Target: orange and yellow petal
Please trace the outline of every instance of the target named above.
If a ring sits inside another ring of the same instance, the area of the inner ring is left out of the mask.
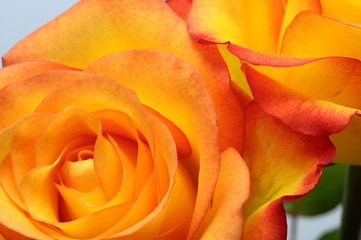
[[[286,29],[297,15],[301,12],[304,11],[313,11],[317,13],[321,13],[321,5],[319,0],[306,0],[302,1],[294,0],[288,0],[286,5],[284,14],[283,19],[281,31],[279,35],[279,41],[278,43],[280,44],[283,37],[283,35]]]
[[[292,128],[303,133],[313,135],[328,135],[339,132],[345,127],[352,117],[357,111],[357,109],[347,107],[325,100],[314,98],[310,96],[282,84],[258,72],[250,67],[247,67],[247,76],[254,96],[257,102],[264,111],[280,119]],[[332,86],[332,84],[328,84],[327,86]],[[326,85],[324,85],[326,90]]]
[[[0,74],[0,89],[1,89],[10,84],[16,82],[20,81],[32,76],[46,71],[63,70],[76,70],[76,69],[68,67],[64,65],[56,63],[45,61],[33,61],[31,62],[26,62],[12,65],[1,69]]]
[[[285,32],[282,42],[281,50],[281,54],[285,55],[301,57],[318,57],[337,56],[361,59],[361,49],[354,46],[358,46],[361,39],[361,27],[325,17],[311,11],[306,11],[298,14],[291,23]]]
[[[150,50],[138,50],[118,53],[107,56],[90,65],[85,71],[95,74],[103,74],[108,76],[129,87],[136,92],[141,102],[145,105],[155,110],[160,114],[172,122],[184,133],[192,147],[192,155],[183,160],[193,179],[197,178],[199,168],[199,202],[195,211],[202,211],[202,214],[195,214],[197,221],[200,222],[207,208],[212,194],[213,185],[217,177],[219,164],[218,153],[218,147],[216,146],[217,136],[215,125],[215,116],[212,107],[212,103],[207,91],[197,71],[190,65],[170,55],[158,51]],[[133,66],[132,71],[126,71],[129,65]],[[153,69],[160,69],[156,74]],[[133,62],[139,63],[134,67]]]
[[[51,91],[67,81],[89,77],[92,75],[79,71],[60,70],[58,71],[48,71],[39,73],[32,76],[28,76],[24,79],[19,79],[18,72],[15,66],[25,65],[27,64],[17,64],[3,69],[12,70],[11,73],[10,79],[14,78],[13,83],[0,90],[0,99],[1,103],[0,114],[0,128],[7,126],[21,117],[34,112],[37,107],[46,95]],[[22,74],[20,71],[19,75],[23,77]],[[38,67],[33,65],[30,67]]]
[[[235,0],[224,1],[220,0],[212,1],[211,6],[208,1],[202,0],[195,0],[193,2],[189,18],[189,30],[192,37],[196,40],[205,40],[209,42],[222,43],[229,42],[259,51],[270,53],[274,53],[277,51],[278,37],[281,27],[284,10],[283,0],[262,1],[248,0],[241,1]]]
[[[156,49],[174,55],[198,69],[209,91],[216,109],[220,131],[220,138],[221,150],[230,147],[234,147],[238,150],[242,151],[243,127],[243,116],[241,105],[231,88],[229,76],[226,65],[215,46],[207,46],[195,43],[188,33],[186,23],[174,13],[174,12],[165,2],[148,0],[142,1],[117,1],[83,0],[76,4],[66,12],[21,41],[3,57],[5,66],[19,62],[40,59],[44,59],[80,68],[84,68],[99,58],[109,54],[132,49]],[[131,66],[142,66],[133,62]],[[169,62],[161,61],[166,67]]]
[[[286,196],[293,196],[292,199],[304,194],[313,188],[318,181],[321,174],[321,166],[328,164],[333,159],[335,152],[333,146],[327,137],[309,136],[294,131],[278,120],[263,113],[254,102],[248,105],[245,111],[246,115],[248,133],[246,140],[246,150],[243,157],[245,160],[250,171],[251,180],[250,195],[244,206],[245,227],[244,230],[244,239],[280,239],[285,238],[286,234],[285,214],[280,201],[290,199]]]
[[[202,239],[222,239],[237,240],[242,238],[244,222],[244,219],[242,209],[244,202],[249,198],[250,184],[250,178],[249,171],[246,164],[238,152],[233,149],[227,149],[222,153],[221,168],[219,177],[213,198],[212,206],[208,215],[204,226],[202,226],[202,231],[200,235]]]
[[[338,150],[334,161],[342,163],[355,164],[359,165],[360,161],[356,158],[359,154],[361,126],[360,112],[361,106],[360,98],[358,94],[361,90],[359,85],[361,73],[361,62],[355,59],[341,58],[326,58],[303,65],[289,68],[255,67],[254,68],[268,75],[268,77],[249,67],[247,69],[248,80],[254,95],[255,99],[264,111],[280,119],[291,127],[306,134],[317,135],[330,135],[333,142]]]

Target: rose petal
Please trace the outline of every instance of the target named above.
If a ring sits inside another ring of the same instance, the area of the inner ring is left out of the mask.
[[[135,143],[130,141],[126,141],[119,146],[115,147],[109,138],[99,136],[96,142],[94,149],[94,166],[96,173],[99,178],[100,183],[108,200],[115,196],[122,184],[123,180],[123,174],[128,174],[133,175],[131,170],[127,168],[130,167],[122,164],[127,160],[120,160],[123,159],[134,158],[134,147]],[[129,164],[130,166],[135,164]]]
[[[175,153],[175,147],[174,143],[171,139],[171,135],[166,126],[154,117],[150,117],[155,140],[158,146],[155,150],[154,156],[155,166],[155,170],[159,194],[160,194],[159,204],[155,210],[143,220],[127,229],[124,228],[128,223],[124,220],[115,226],[110,231],[117,237],[126,235],[133,233],[129,239],[143,239],[144,237],[151,238],[155,237],[177,226],[181,223],[190,218],[193,212],[195,197],[195,190],[192,182],[186,171],[181,165],[177,167],[178,164]],[[131,215],[135,215],[134,211]],[[180,200],[183,202],[180,204]]]
[[[16,64],[12,66],[6,67],[1,69],[0,74],[0,89],[11,83],[17,82],[37,74],[48,71],[55,70],[74,70],[76,69],[65,66],[61,64],[45,61],[34,61],[32,62],[27,62]]]
[[[103,207],[107,203],[107,201],[104,192],[100,185],[96,187],[96,188],[89,192],[82,192],[57,184],[55,184],[59,192],[59,218],[61,222],[67,222],[78,219],[92,214],[107,207]],[[99,208],[98,206],[103,206]]]
[[[64,162],[61,168],[61,176],[65,185],[70,188],[73,188],[83,192],[88,192],[99,186],[98,178],[94,169],[94,159],[86,159],[88,160],[79,161],[75,162],[69,161]]]
[[[165,2],[172,8],[172,10],[176,12],[178,16],[179,16],[184,20],[186,20],[188,17],[189,12],[191,7],[192,1],[193,0],[169,0]]]
[[[188,157],[191,153],[191,147],[187,138],[181,130],[181,129],[168,119],[164,117],[159,113],[153,109],[149,107],[145,106],[147,111],[151,114],[155,116],[165,124],[166,124],[168,128],[171,132],[174,140],[176,144],[178,155],[179,158],[183,158]]]
[[[280,41],[281,40],[286,29],[293,20],[297,14],[298,14],[302,11],[313,11],[319,13],[321,13],[321,5],[319,0],[305,0],[301,1],[295,0],[288,0],[286,4],[285,12],[283,18],[282,26],[281,31],[279,38]],[[279,41],[279,45],[281,42]]]
[[[244,220],[242,210],[242,206],[249,196],[250,186],[250,177],[248,169],[245,163],[237,151],[233,149],[228,149],[222,153],[222,158],[220,175],[218,180],[216,189],[214,195],[213,202],[208,221],[207,226],[204,227],[204,233],[201,234],[201,237],[207,239],[222,239],[237,240],[242,238]]]
[[[51,240],[52,238],[45,234],[32,224],[28,216],[23,211],[19,211],[19,208],[12,202],[4,191],[2,187],[0,187],[0,207],[2,211],[0,215],[0,223],[6,227],[16,232],[23,233],[23,235],[30,238],[37,239]]]
[[[354,46],[358,46],[361,39],[361,27],[358,27],[335,20],[324,17],[311,11],[305,11],[307,12],[302,12],[296,16],[285,32],[282,44],[281,54],[300,57],[316,57],[339,56],[361,59],[361,49]]]
[[[322,7],[322,15],[328,17],[355,24],[361,24],[360,12],[361,10],[361,2],[357,0],[320,0]]]
[[[35,152],[36,166],[44,166],[52,163],[56,159],[58,158],[68,142],[77,137],[85,135],[86,136],[99,136],[101,133],[101,128],[100,121],[92,114],[79,107],[73,106],[66,108],[58,114],[54,115],[54,117],[38,137],[35,147]]]
[[[56,173],[59,161],[55,161],[54,164],[33,169],[25,176],[20,185],[20,191],[30,215],[34,218],[41,221],[58,221],[58,197],[56,188],[53,182],[56,181]]]
[[[242,64],[242,63],[238,57],[233,54],[228,50],[228,46],[224,44],[219,44],[217,46],[219,50],[227,64],[231,77],[233,85],[234,83],[239,87],[239,91],[245,91],[244,95],[248,94],[246,95],[252,96],[252,94],[246,79],[245,74],[241,71],[240,71]],[[247,102],[243,99],[241,99],[241,103],[246,106]]]
[[[229,42],[259,51],[270,53],[275,53],[277,50],[278,38],[282,22],[284,7],[282,0],[263,1],[247,0],[240,1],[236,0],[222,1],[223,0],[213,1],[209,6],[209,2],[204,0],[194,0],[192,6],[188,21],[190,34],[196,40],[205,40],[210,42],[221,43]]]
[[[32,240],[32,239],[18,233],[9,229],[4,226],[0,224],[0,240],[14,239],[19,240]]]
[[[8,155],[3,161],[0,166],[0,183],[2,187],[11,200],[19,207],[23,210],[27,209],[26,208],[23,200],[20,194],[18,186],[16,183],[15,178],[13,172],[13,164],[12,164],[10,155]]]
[[[279,118],[289,126],[294,129],[302,132],[306,134],[317,135],[329,135],[341,131],[348,123],[357,110],[339,105],[323,100],[319,100],[298,92],[271,79],[249,67],[247,67],[247,77],[256,100],[263,110],[268,113]],[[332,84],[327,84],[327,86],[332,86]]]
[[[14,78],[14,83],[0,90],[0,128],[5,126],[25,115],[32,113],[37,107],[46,95],[51,91],[65,82],[72,80],[89,77],[90,75],[83,72],[75,71],[69,71],[51,71],[38,74],[30,77],[24,80],[22,79]],[[13,66],[8,67],[14,71],[10,71],[14,76],[18,76],[17,68]],[[28,64],[18,64],[14,66],[26,65]],[[40,67],[35,65],[31,65],[31,67]],[[21,71],[19,76],[22,76]]]
[[[212,98],[217,112],[221,149],[234,147],[241,152],[243,143],[243,115],[241,106],[230,86],[230,80],[226,66],[215,46],[206,46],[195,43],[189,36],[185,22],[177,16],[169,6],[162,1],[145,0],[139,1],[119,1],[83,0],[76,4],[66,12],[20,42],[8,53],[3,57],[5,66],[14,63],[37,59],[45,59],[76,67],[83,68],[103,56],[121,51],[132,49],[155,49],[172,54],[191,64],[199,70]],[[169,57],[159,62],[147,58],[152,67],[150,72],[155,73],[154,69],[170,68],[170,72],[175,72],[168,64]],[[140,74],[149,63],[144,66],[139,63],[130,62],[133,71],[140,69]],[[274,9],[270,15],[274,16]],[[142,61],[138,57],[136,61]]]
[[[101,73],[119,81],[132,89],[136,92],[142,103],[152,108],[174,123],[178,127],[181,129],[186,136],[192,148],[192,156],[183,161],[194,179],[197,177],[200,160],[199,192],[199,205],[196,209],[194,221],[199,224],[207,209],[218,173],[218,157],[219,157],[215,140],[215,124],[211,101],[203,84],[197,73],[191,66],[170,55],[151,50],[138,50],[118,53],[104,57],[88,67],[85,71],[93,73]],[[133,71],[128,71],[130,65]],[[160,70],[154,73],[154,69]],[[231,139],[234,135],[227,137]],[[132,64],[137,61],[137,65]],[[229,122],[234,122],[230,118]],[[240,134],[235,138],[240,138]]]
[[[327,137],[317,137],[305,135],[292,130],[278,120],[263,113],[253,101],[246,109],[248,135],[246,141],[247,144],[245,149],[244,158],[250,170],[251,180],[251,191],[249,199],[244,206],[245,226],[243,235],[245,239],[282,239],[286,237],[286,231],[285,214],[282,207],[281,198],[285,198],[285,196],[298,196],[306,193],[313,188],[318,181],[321,174],[321,170],[320,165],[326,165],[332,160],[335,153],[333,146]]]

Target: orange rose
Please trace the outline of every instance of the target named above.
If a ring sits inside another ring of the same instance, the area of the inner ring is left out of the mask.
[[[335,153],[327,137],[314,137],[295,132],[277,120],[265,114],[240,91],[235,93],[231,87],[226,65],[214,46],[206,46],[193,42],[187,34],[186,25],[163,1],[114,1],[82,0],[56,19],[35,32],[16,45],[3,59],[5,67],[0,70],[0,176],[0,233],[7,239],[248,239],[285,239],[286,231],[285,215],[281,203],[281,199],[294,199],[310,190],[318,181],[321,171],[319,166],[329,163]]]
[[[360,96],[361,66],[361,50],[360,46],[361,38],[361,6],[359,0],[309,0],[305,1],[291,0],[254,1],[238,0],[214,1],[210,6],[208,1],[200,0],[194,0],[189,19],[189,28],[192,35],[196,40],[217,43],[228,43],[228,50],[244,62],[248,62],[243,67],[254,98],[264,111],[280,119],[289,126],[298,131],[312,135],[330,135],[337,148],[337,155],[335,160],[339,162],[360,165],[361,143],[361,100]],[[248,86],[239,68],[237,60],[225,57],[232,67],[233,79],[246,90]],[[222,47],[222,51],[228,51]]]

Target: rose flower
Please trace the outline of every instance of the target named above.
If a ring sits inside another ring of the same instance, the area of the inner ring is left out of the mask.
[[[306,135],[294,131],[278,120],[265,114],[240,90],[235,92],[231,85],[227,67],[216,47],[195,43],[188,35],[185,21],[178,17],[164,1],[116,1],[84,0],[21,41],[3,57],[4,68],[0,70],[0,188],[0,234],[6,239],[55,239],[60,240],[83,239],[282,239],[286,237],[286,220],[281,201],[295,199],[311,190],[319,179],[322,165],[329,164],[334,154],[334,149],[327,137]]]
[[[228,51],[224,46],[220,46],[231,68],[233,79],[240,86],[247,90],[248,86],[239,68],[240,64],[233,56],[229,56],[229,51],[240,59],[255,101],[267,113],[278,118],[292,128],[303,133],[313,135],[332,135],[331,138],[337,149],[336,162],[360,165],[361,143],[361,100],[360,96],[361,86],[361,50],[360,46],[361,38],[361,5],[359,0],[309,0],[305,1],[291,0],[258,1],[236,0],[219,0],[211,2],[203,0],[194,0],[189,17],[189,29],[193,38],[201,42],[214,43],[228,43]]]

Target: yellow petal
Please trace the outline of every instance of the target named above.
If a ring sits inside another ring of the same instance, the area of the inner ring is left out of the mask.
[[[191,36],[197,40],[202,39],[211,42],[222,43],[229,42],[259,51],[270,53],[275,53],[277,50],[278,38],[282,22],[284,10],[284,5],[282,0],[263,1],[259,0],[235,0],[221,1],[223,0],[212,1],[211,6],[207,0],[194,0],[192,6],[189,18],[189,28]]]
[[[282,44],[281,54],[300,57],[319,57],[338,56],[361,59],[361,49],[354,46],[358,46],[361,39],[361,28],[335,20],[324,17],[311,11],[305,11],[307,12],[302,12],[296,16],[285,32]]]
[[[322,15],[339,20],[355,24],[361,25],[361,19],[360,15],[361,7],[361,2],[357,0],[320,0],[322,7]]]

